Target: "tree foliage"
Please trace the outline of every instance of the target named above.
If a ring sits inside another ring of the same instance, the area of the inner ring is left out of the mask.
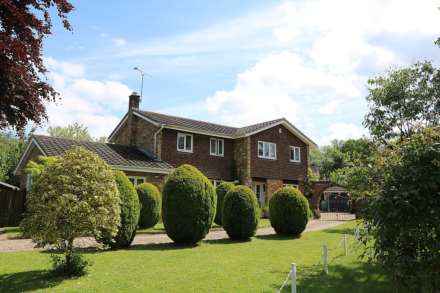
[[[417,63],[408,68],[397,68],[389,70],[385,75],[375,77],[369,80],[369,94],[366,99],[369,103],[369,113],[365,116],[364,124],[375,138],[384,141],[399,139],[409,138],[420,129],[438,126],[440,122],[440,71],[431,64],[431,62],[426,61]]]
[[[47,131],[50,136],[62,138],[75,140],[82,141],[95,141],[104,143],[108,140],[104,137],[94,138],[90,133],[88,127],[83,124],[75,122],[65,127],[57,126],[53,127],[49,127]]]
[[[368,235],[374,237],[374,241],[370,241],[368,236],[364,236],[364,243],[371,246],[372,256],[382,264],[399,287],[408,288],[413,292],[440,292],[440,286],[440,167],[440,129],[426,129],[410,138],[403,140],[401,145],[396,146],[396,152],[391,155],[391,161],[388,165],[384,184],[382,189],[370,203],[369,207],[364,214]]]
[[[51,34],[52,22],[49,12],[54,9],[62,21],[65,29],[72,30],[66,16],[73,10],[73,6],[66,0],[30,1],[32,0],[16,1],[7,0],[0,2],[0,128],[14,127],[18,130],[23,130],[30,120],[40,125],[47,117],[44,103],[56,100],[57,94],[44,78],[47,71],[42,59],[42,47],[44,38]]]
[[[92,236],[99,237],[102,231],[107,231],[113,235],[116,234],[120,219],[119,195],[111,168],[97,155],[81,147],[74,147],[65,153],[62,157],[47,164],[40,174],[35,178],[31,191],[27,195],[25,216],[21,224],[22,228],[40,248],[48,245],[52,245],[63,251],[65,255],[65,262],[68,266],[75,261],[73,242],[75,238],[83,236]]]
[[[9,132],[0,132],[0,181],[6,182],[10,184],[17,185],[19,184],[18,178],[14,175],[14,171],[19,161],[22,154],[27,146],[28,142],[28,136],[19,137]]]

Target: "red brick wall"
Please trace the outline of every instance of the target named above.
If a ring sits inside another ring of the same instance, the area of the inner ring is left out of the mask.
[[[225,180],[229,181],[233,180],[234,169],[233,164],[233,158],[234,154],[233,147],[233,141],[229,139],[224,139],[224,157],[211,156],[209,151],[210,145],[210,136],[197,134],[193,134],[193,153],[177,152],[177,134],[179,131],[168,129],[163,129],[162,133],[161,150],[161,159],[176,167],[183,164],[190,164],[196,167],[204,173],[209,179]]]
[[[277,126],[251,136],[251,177],[257,177],[290,180],[296,180],[303,181],[307,173],[307,145],[289,131],[283,126]],[[277,147],[277,160],[258,158],[258,141],[263,141],[276,143]],[[301,163],[290,162],[290,151],[289,146],[297,146],[301,147]],[[279,131],[281,128],[281,134]]]

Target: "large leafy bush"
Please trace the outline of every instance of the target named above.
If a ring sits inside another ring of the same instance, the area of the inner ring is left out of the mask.
[[[222,224],[222,207],[224,199],[225,196],[227,192],[235,187],[234,183],[228,182],[223,182],[216,187],[217,201],[216,215],[214,221],[217,224],[221,226]]]
[[[399,287],[408,289],[413,292],[440,292],[440,130],[424,130],[423,131],[409,139],[403,141],[396,153],[397,158],[388,170],[383,189],[370,203],[364,215],[368,232],[364,238],[364,243],[372,247],[372,256],[382,264],[395,282]],[[374,237],[374,241],[370,241],[369,235]]]
[[[215,214],[217,197],[214,189],[210,181],[196,168],[190,165],[182,165],[176,169],[168,178],[165,184],[163,193],[162,214],[163,223],[167,234],[174,242],[192,244],[197,243],[205,237],[211,227]]]
[[[222,214],[223,226],[229,237],[235,240],[247,240],[254,236],[257,229],[260,216],[260,211],[255,193],[248,187],[240,185],[235,187],[227,193],[224,199]]]
[[[153,227],[157,224],[160,219],[161,203],[161,195],[159,191],[156,186],[150,183],[144,183],[137,186],[136,188],[141,206],[141,210],[139,220],[139,227],[144,228],[149,228]]]
[[[109,233],[104,233],[103,237],[98,239],[98,240],[114,249],[129,247],[133,240],[136,234],[136,231],[139,219],[140,207],[138,195],[134,187],[125,174],[121,171],[114,171],[114,177],[119,192],[120,200],[120,225],[117,234],[113,236]]]
[[[75,238],[83,236],[91,236],[100,237],[103,230],[111,235],[115,235],[120,221],[120,212],[118,192],[111,168],[97,155],[81,147],[74,147],[63,156],[55,160],[48,160],[41,172],[35,179],[31,191],[27,194],[26,208],[27,212],[21,226],[25,233],[40,247],[52,245],[63,251],[65,255],[65,265],[73,268],[79,259],[74,254],[73,242]]]
[[[269,212],[271,225],[278,234],[287,235],[300,235],[305,229],[309,219],[312,215],[310,210],[308,201],[298,189],[291,187],[286,187],[280,189],[274,193],[269,203]]]

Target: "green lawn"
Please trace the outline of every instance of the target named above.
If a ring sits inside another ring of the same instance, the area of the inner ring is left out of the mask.
[[[148,229],[138,229],[138,233],[147,234],[165,233],[165,230],[162,222],[159,222],[155,227]],[[271,227],[269,219],[260,219],[258,227],[260,228]],[[214,223],[213,224],[211,230],[211,231],[222,230],[222,227]]]
[[[49,267],[49,254],[44,252],[26,252],[0,253],[0,292],[44,291],[49,292],[203,292],[275,292],[283,281],[289,269],[291,261],[298,264],[299,283],[298,292],[391,292],[390,286],[382,275],[381,270],[371,265],[358,261],[354,247],[346,258],[341,256],[342,248],[336,249],[343,233],[352,232],[355,223],[348,223],[331,230],[305,233],[301,238],[297,239],[275,236],[260,236],[249,242],[232,242],[228,240],[207,241],[196,247],[180,247],[172,244],[142,245],[126,250],[87,253],[87,258],[93,262],[89,275],[76,279],[55,279],[48,277],[46,271]],[[321,275],[320,268],[312,266],[320,260],[322,245],[326,241],[330,248],[330,275]],[[284,292],[290,292],[287,288]]]

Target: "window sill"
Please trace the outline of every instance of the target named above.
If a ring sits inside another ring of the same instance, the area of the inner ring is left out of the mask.
[[[301,161],[289,160],[289,162],[294,163],[301,163]]]
[[[193,153],[193,151],[179,150],[177,150],[177,152],[184,153]]]
[[[266,157],[258,156],[258,158],[268,160],[276,161],[278,159],[276,158]]]

